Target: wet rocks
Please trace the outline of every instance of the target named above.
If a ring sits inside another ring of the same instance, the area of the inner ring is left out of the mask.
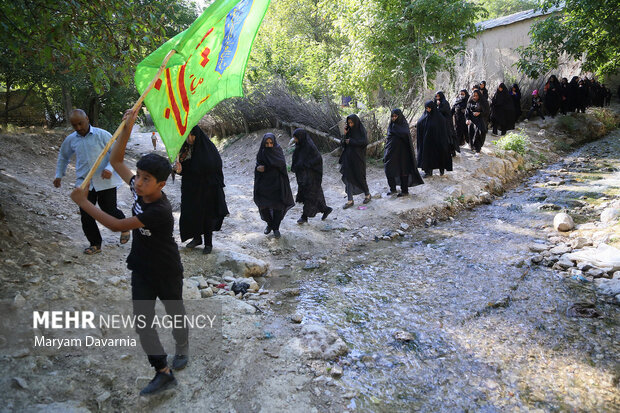
[[[554,247],[549,250],[550,253],[556,255],[561,255],[566,253],[571,252],[572,248],[564,244],[560,244],[560,245]]]
[[[549,246],[545,244],[535,243],[528,245],[528,247],[531,252],[540,253],[549,249]]]
[[[620,279],[610,279],[600,278],[595,280],[595,284],[599,292],[604,295],[610,295],[615,296],[620,295]]]
[[[555,215],[553,223],[554,228],[558,231],[564,232],[572,230],[574,227],[574,222],[571,216],[566,213],[559,213]]]
[[[290,318],[293,323],[300,324],[303,320],[303,316],[299,314],[295,314],[290,317],[292,318]]]
[[[620,217],[620,208],[610,207],[608,207],[603,210],[600,216],[600,221],[604,223],[609,223],[615,220],[619,217]]]
[[[411,333],[404,331],[398,331],[394,333],[394,338],[398,341],[406,342],[415,341],[415,336]]]
[[[478,197],[481,203],[486,204],[491,204],[493,199],[493,196],[488,192],[484,191],[479,194]]]
[[[308,324],[303,327],[301,332],[302,336],[302,343],[306,348],[309,353],[315,357],[327,360],[331,360],[348,353],[348,348],[345,342],[335,333],[328,330],[323,326],[315,324]]]

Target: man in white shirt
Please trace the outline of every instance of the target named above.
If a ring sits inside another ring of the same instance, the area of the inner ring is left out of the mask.
[[[72,156],[76,154],[76,187],[81,185],[101,152],[111,137],[110,132],[91,126],[88,117],[82,109],[75,109],[70,116],[70,121],[75,131],[66,138],[61,146],[58,157],[56,173],[53,183],[56,188],[60,187],[62,178],[65,174],[67,167]],[[117,197],[116,188],[123,183],[109,163],[110,152],[108,152],[91,180],[88,200],[94,204],[99,204],[100,208],[109,214],[119,219],[125,218],[125,214],[117,208]],[[82,228],[90,244],[83,252],[90,255],[101,252],[102,238],[95,220],[80,208]],[[121,232],[120,243],[125,244],[130,240],[130,231]]]

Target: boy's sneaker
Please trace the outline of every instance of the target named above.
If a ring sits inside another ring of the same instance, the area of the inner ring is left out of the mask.
[[[157,371],[155,376],[144,389],[141,390],[140,395],[144,396],[151,395],[155,394],[170,388],[177,385],[177,382],[172,372],[166,373]]]
[[[184,355],[176,354],[173,359],[172,364],[172,370],[178,371],[183,369],[187,366],[188,362],[188,355]]]

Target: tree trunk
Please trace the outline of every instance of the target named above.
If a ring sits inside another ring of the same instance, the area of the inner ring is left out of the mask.
[[[66,85],[61,85],[62,95],[62,99],[64,108],[65,116],[65,124],[69,126],[69,119],[71,112],[73,109],[72,99],[71,96],[70,89],[65,86]]]
[[[12,81],[7,75],[6,82],[5,102],[4,115],[3,124],[5,128],[8,126],[9,116],[9,111],[10,97],[11,91]]]
[[[95,95],[89,99],[87,116],[88,115],[90,122],[93,126],[97,126],[101,107],[99,96]]]

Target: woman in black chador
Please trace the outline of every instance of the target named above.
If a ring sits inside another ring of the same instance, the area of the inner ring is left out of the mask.
[[[491,108],[491,119],[493,126],[493,134],[497,135],[498,129],[501,131],[501,135],[505,135],[507,130],[514,128],[514,105],[510,95],[504,83],[500,83],[491,101],[490,110]]]
[[[408,187],[419,185],[424,183],[418,172],[414,155],[409,125],[400,109],[394,109],[391,113],[391,120],[388,127],[384,158],[384,167],[390,190],[389,195],[396,193],[396,186],[400,185],[401,191],[397,196],[399,197],[408,195]]]
[[[319,211],[323,214],[321,219],[325,220],[332,211],[332,208],[327,206],[322,188],[323,162],[322,156],[312,140],[307,134],[304,129],[296,129],[293,134],[293,138],[295,142],[295,149],[293,154],[291,170],[295,173],[298,186],[296,201],[304,204],[301,218],[296,222],[299,224],[307,223],[309,217],[314,217]]]
[[[553,118],[557,113],[560,108],[561,96],[560,83],[555,75],[551,75],[549,79],[544,88],[545,94],[544,98],[544,102],[545,108],[547,112]]]
[[[182,176],[181,191],[181,213],[179,223],[181,238],[182,242],[192,237],[192,241],[185,246],[191,249],[203,243],[202,237],[204,233],[204,248],[203,253],[208,254],[212,251],[212,232],[220,230],[224,217],[229,214],[226,203],[224,191],[224,179],[222,169],[222,161],[217,149],[199,126],[195,126],[191,131],[180,152],[179,159],[180,163],[176,163],[176,171]]]
[[[277,143],[275,135],[271,133],[267,133],[263,137],[256,159],[253,199],[258,208],[262,220],[266,222],[267,226],[264,231],[267,236],[272,230],[275,238],[280,238],[280,224],[286,213],[295,203],[293,198],[288,175],[284,153],[280,145]]]
[[[466,111],[466,120],[469,130],[470,148],[478,154],[480,151],[484,143],[488,129],[485,119],[488,116],[489,110],[488,102],[482,97],[482,92],[475,90],[469,100]]]
[[[462,89],[459,94],[451,110],[454,118],[455,131],[456,135],[456,140],[459,147],[469,142],[468,130],[466,123],[465,114],[467,103],[469,98],[469,94],[466,89]]]
[[[511,92],[510,93],[512,100],[515,112],[515,123],[518,121],[522,114],[521,103],[521,92],[518,84],[514,83],[512,86]]]
[[[342,141],[343,151],[339,160],[340,170],[347,195],[348,201],[342,208],[346,209],[354,205],[353,195],[365,193],[363,204],[370,202],[371,198],[366,179],[366,148],[368,144],[368,140],[366,131],[358,116],[354,114],[347,116],[345,127],[345,135]]]
[[[445,121],[442,115],[438,111],[435,101],[427,101],[425,105],[425,111],[416,124],[418,165],[425,173],[425,176],[431,176],[433,169],[439,169],[442,176],[445,170],[452,171],[452,160],[449,136]]]
[[[445,119],[450,141],[451,156],[456,156],[456,152],[460,152],[460,145],[458,145],[456,138],[456,133],[454,129],[454,125],[450,105],[447,100],[443,91],[438,91],[435,96],[438,111],[440,112]]]

